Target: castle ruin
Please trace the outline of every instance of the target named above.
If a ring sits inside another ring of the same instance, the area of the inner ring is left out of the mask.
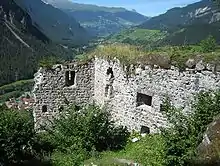
[[[158,127],[162,127],[166,126],[166,119],[163,115],[160,108],[163,101],[167,96],[174,105],[185,110],[189,110],[191,101],[193,100],[194,95],[200,91],[216,90],[220,88],[220,73],[211,71],[206,69],[199,71],[195,69],[187,69],[184,71],[179,71],[179,69],[175,67],[171,67],[170,69],[163,69],[158,67],[154,67],[146,65],[144,66],[130,67],[130,73],[126,69],[117,59],[113,60],[107,60],[100,58],[96,58],[86,63],[82,63],[75,61],[64,64],[57,64],[50,70],[41,68],[35,75],[35,86],[33,91],[35,98],[34,110],[35,126],[37,128],[42,124],[46,123],[47,120],[52,118],[57,115],[72,104],[80,105],[84,105],[95,102],[98,105],[102,106],[106,105],[116,123],[127,126],[129,130],[143,131],[151,133],[158,132]]]

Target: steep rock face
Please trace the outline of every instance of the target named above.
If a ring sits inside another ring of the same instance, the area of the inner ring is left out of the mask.
[[[220,14],[211,0],[202,0],[202,1],[192,4],[182,8],[179,7],[168,10],[167,12],[161,15],[152,18],[141,25],[140,26],[140,27],[149,29],[153,29],[166,30],[171,31],[180,27],[180,26],[184,26],[194,24],[205,24],[203,23],[209,24],[220,20]]]
[[[111,8],[92,5],[73,3],[67,0],[43,0],[47,3],[51,4],[56,7],[61,9],[65,12],[72,17],[74,17],[79,21],[81,25],[87,29],[93,36],[100,36],[107,35],[118,32],[123,29],[126,28],[140,24],[147,20],[148,18],[134,11],[129,11],[123,8]]]
[[[33,21],[29,14],[22,9],[12,0],[1,0],[0,3],[0,60],[0,85],[12,82],[21,79],[32,78],[35,71],[36,71],[39,60],[44,56],[49,55],[54,55],[65,56],[69,55],[69,51],[64,49],[58,45],[52,44],[50,39],[33,25]]]
[[[53,41],[58,43],[79,45],[86,43],[89,38],[87,33],[84,28],[80,26],[80,25],[74,18],[67,15],[67,14],[51,5],[47,4],[40,0],[36,0],[32,1],[28,0],[15,0],[16,4],[18,5],[25,11],[29,14],[32,19],[34,25],[41,31],[45,34]]]

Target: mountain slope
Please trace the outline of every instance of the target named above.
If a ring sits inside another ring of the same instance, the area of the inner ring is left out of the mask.
[[[209,24],[205,23],[201,23],[189,25],[185,26],[174,32],[169,35],[161,40],[161,41],[156,44],[160,45],[173,45],[192,44],[196,44],[200,42],[202,40],[206,38],[210,35],[212,35],[219,44],[220,42],[220,22],[216,22]]]
[[[166,45],[174,45],[191,44],[195,44],[206,38],[210,35],[213,35],[216,40],[220,43],[220,27],[219,29],[220,21],[220,13],[218,9],[217,11],[217,6],[210,0],[202,0],[202,1],[188,5],[188,6],[180,8],[181,7],[174,8],[169,10],[165,13],[161,15],[152,18],[147,21],[139,26],[138,28],[164,31],[168,34],[158,41],[153,44],[157,46]]]
[[[129,11],[123,8],[114,8],[116,7],[111,8],[98,6],[94,5],[80,4],[71,2],[67,0],[43,0],[47,3],[51,4],[56,7],[63,10],[65,12],[69,15],[73,17],[78,21],[79,21],[82,26],[87,29],[87,31],[91,33],[94,36],[105,36],[114,33],[118,32],[123,29],[129,27],[138,25],[142,23],[148,19],[149,18],[138,13],[133,11]]]
[[[35,26],[34,22],[29,14],[17,5],[14,0],[1,0],[0,3],[0,60],[0,86],[4,84],[12,82],[17,80],[22,79],[32,78],[37,69],[39,60],[45,56],[52,55],[56,55],[62,57],[66,57],[71,56],[70,51],[58,45],[53,44],[50,39]]]
[[[34,1],[26,0],[15,0],[16,4],[18,5],[29,14],[33,21],[36,27],[49,37],[52,41],[59,43],[68,44],[73,44],[78,45],[86,43],[88,39],[88,35],[85,30],[85,29],[81,27],[79,23],[72,17],[68,16],[67,14],[62,11],[58,9],[53,7],[52,5],[46,4],[43,1],[39,0],[32,0]]]
[[[140,26],[140,27],[148,29],[155,29],[162,30],[173,31],[177,29],[181,26],[191,25],[192,24],[205,23],[209,24],[210,23],[215,22],[220,20],[220,14],[216,9],[216,7],[211,0],[202,0],[202,1],[188,5],[188,6],[181,8],[179,7],[168,10],[167,12],[161,15],[152,18],[141,25]]]

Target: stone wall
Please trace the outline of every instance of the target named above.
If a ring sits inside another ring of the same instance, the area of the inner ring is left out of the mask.
[[[48,121],[47,120],[57,116],[57,114],[73,104],[81,105],[91,103],[94,93],[94,66],[92,62],[85,64],[78,64],[75,62],[67,64],[60,65],[56,65],[51,69],[47,70],[41,68],[35,75],[35,84],[33,92],[35,97],[34,111],[35,125],[36,128]],[[72,76],[73,80],[73,85],[66,80],[72,74],[67,72],[71,71],[76,74]]]
[[[220,88],[220,73],[215,74],[210,71],[204,71],[188,70],[181,72],[176,68],[173,67],[168,70],[156,68],[152,68],[148,66],[142,66],[134,68],[134,72],[130,71],[131,75],[127,75],[126,69],[117,60],[113,61],[108,61],[100,59],[96,59],[95,64],[95,96],[96,102],[102,105],[106,103],[111,111],[114,120],[123,125],[127,126],[130,130],[134,129],[140,131],[142,126],[145,126],[149,128],[151,133],[158,132],[157,127],[166,126],[166,120],[163,116],[160,110],[160,106],[165,97],[169,97],[175,106],[189,110],[190,103],[193,99],[194,94],[195,94],[202,90],[214,90]],[[112,95],[105,97],[104,94],[105,88],[105,83],[106,71],[108,68],[112,68],[114,76]],[[137,97],[144,96],[146,95],[147,104],[137,104]]]
[[[61,106],[66,107],[72,103],[80,105],[94,101],[101,106],[106,106],[108,110],[110,110],[112,117],[117,123],[128,127],[128,129],[140,131],[142,129],[149,129],[151,133],[159,132],[157,127],[166,126],[166,119],[162,114],[160,107],[164,98],[169,97],[174,105],[188,111],[190,107],[190,103],[193,99],[194,94],[195,94],[202,90],[214,90],[220,88],[220,73],[214,73],[206,70],[200,71],[196,71],[196,69],[191,69],[181,72],[176,67],[171,67],[171,69],[161,69],[157,67],[143,66],[130,67],[129,71],[117,60],[108,61],[103,59],[96,58],[94,61],[84,65],[77,64],[76,62],[71,64],[54,66],[54,70],[48,70],[40,69],[34,78],[36,83],[34,89],[35,99],[34,114],[37,126],[45,121],[45,118],[51,118],[59,113]],[[76,75],[75,84],[71,86],[66,86],[65,81],[65,72],[69,70],[76,71]],[[43,106],[47,106],[46,112],[43,107]]]

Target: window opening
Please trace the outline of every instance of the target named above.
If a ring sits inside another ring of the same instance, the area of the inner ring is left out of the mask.
[[[66,71],[65,76],[66,85],[69,86],[71,86],[75,84],[76,72],[74,71]]]
[[[137,93],[137,99],[136,103],[137,101],[137,106],[144,105],[152,106],[152,96],[146,95],[141,93]]]
[[[45,112],[43,113],[47,112],[47,107],[48,106],[44,105],[42,107],[42,112]]]
[[[113,95],[112,94],[113,90],[113,86],[112,85],[114,80],[114,76],[112,68],[109,67],[107,70],[106,75],[106,80],[105,93],[105,97]]]
[[[141,130],[140,133],[143,134],[150,134],[150,128],[146,126],[141,126]]]
[[[62,107],[61,105],[58,110],[60,111],[58,112],[62,112],[64,109],[63,105]]]

